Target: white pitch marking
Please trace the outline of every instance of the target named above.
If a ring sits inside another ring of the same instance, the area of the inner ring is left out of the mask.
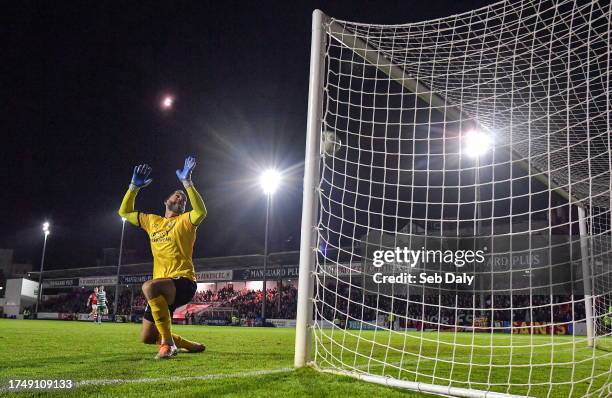
[[[281,369],[260,370],[229,374],[216,374],[196,376],[175,376],[159,378],[118,379],[114,379],[82,380],[75,383],[76,387],[95,385],[104,385],[128,383],[144,383],[167,382],[171,382],[197,380],[206,380],[217,379],[234,378],[258,376],[280,373],[291,372],[295,370],[292,368],[279,368]]]
[[[120,379],[103,379],[83,380],[75,381],[73,388],[100,385],[109,385],[135,383],[179,382],[183,381],[204,380],[221,379],[238,378],[260,376],[281,373],[287,373],[292,372],[296,369],[290,368],[278,368],[280,369],[259,370],[246,372],[225,374],[215,374],[196,376],[177,376],[154,378]],[[15,392],[22,391],[29,391],[29,389],[10,389],[7,387],[0,388],[0,392],[4,392],[11,391]],[[46,390],[35,390],[38,391],[50,391],[45,389]]]

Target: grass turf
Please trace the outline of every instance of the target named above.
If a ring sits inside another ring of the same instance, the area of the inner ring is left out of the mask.
[[[292,370],[294,335],[293,329],[186,326],[174,326],[174,332],[207,344],[207,352],[199,354],[181,354],[175,359],[155,362],[156,347],[138,343],[139,325],[56,321],[24,321],[0,319],[0,389],[0,395],[21,396],[120,396],[175,397],[207,396],[248,397],[294,396],[327,397],[429,397],[425,394],[385,387],[356,380],[322,373],[309,369]],[[457,380],[467,379],[496,382],[508,379],[508,372],[499,367],[489,374],[490,366],[468,366],[424,359],[423,355],[435,356],[447,360],[454,357],[456,362],[467,360],[471,352],[473,362],[478,364],[503,363],[511,356],[515,365],[533,363],[542,364],[535,367],[514,367],[510,377],[512,381],[568,381],[573,366],[555,366],[552,372],[544,364],[553,358],[555,363],[576,359],[585,359],[590,351],[577,345],[572,355],[569,351],[571,336],[512,336],[514,349],[504,348],[511,336],[494,335],[494,345],[503,348],[467,350],[462,344],[490,345],[489,336],[473,336],[468,333],[375,333],[371,331],[340,333],[327,331],[319,335],[319,364],[324,367],[342,362],[374,374],[387,375],[413,381],[440,382],[450,376]],[[76,381],[91,380],[120,380],[113,384],[97,384],[81,386],[68,390],[7,392],[8,379],[68,379]],[[601,358],[574,367],[574,377],[582,378],[592,373],[605,375],[595,379],[591,391],[609,383],[610,357],[604,352]],[[550,391],[549,397],[567,397],[569,390],[561,384]],[[588,383],[577,383],[573,392],[577,396],[587,391]],[[532,396],[547,396],[548,390],[535,388],[529,391]],[[280,370],[269,374],[249,374],[249,372]],[[383,366],[376,362],[385,358],[389,365]],[[192,378],[171,380],[172,376]],[[421,361],[414,359],[420,351]],[[144,379],[137,382],[122,381]],[[553,341],[560,344],[546,345]]]

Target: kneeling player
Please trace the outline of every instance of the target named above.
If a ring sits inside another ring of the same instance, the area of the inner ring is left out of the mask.
[[[187,198],[184,192],[180,190],[174,192],[165,201],[165,213],[164,218],[154,214],[146,214],[134,210],[135,199],[139,190],[151,183],[150,175],[151,169],[147,164],[135,167],[131,183],[122,203],[118,213],[132,224],[145,230],[149,236],[153,258],[153,279],[144,283],[142,289],[148,303],[145,310],[141,334],[142,341],[147,344],[160,343],[160,349],[156,358],[170,358],[177,354],[179,348],[192,352],[200,352],[205,350],[204,345],[187,340],[171,332],[171,324],[172,314],[175,309],[191,301],[197,287],[192,256],[198,226],[206,216],[207,211],[202,199],[191,182],[191,173],[196,164],[194,158],[188,157],[185,161],[184,168],[175,172],[185,188],[193,209],[189,212],[185,212]]]

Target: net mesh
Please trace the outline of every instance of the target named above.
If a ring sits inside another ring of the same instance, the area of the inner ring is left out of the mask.
[[[315,365],[322,369],[382,376],[403,381],[464,388],[477,394],[484,391],[533,396],[610,396],[612,284],[611,254],[610,55],[611,5],[603,1],[503,1],[478,10],[428,22],[389,26],[354,23],[332,19],[325,21],[323,108],[318,193],[317,247],[314,301]],[[432,261],[405,261],[402,250],[432,254]],[[482,250],[484,262],[457,260],[460,252]],[[454,255],[450,263],[434,256],[436,250]],[[439,280],[424,280],[420,277],[443,277]],[[448,274],[465,279],[446,280]]]

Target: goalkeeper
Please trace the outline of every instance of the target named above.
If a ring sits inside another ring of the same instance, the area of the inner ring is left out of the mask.
[[[169,358],[177,355],[179,348],[192,352],[200,352],[205,350],[204,345],[190,341],[172,333],[171,328],[172,313],[177,308],[190,302],[197,288],[194,266],[192,259],[193,249],[198,226],[206,216],[207,211],[202,199],[191,181],[191,174],[196,164],[194,157],[186,157],[183,170],[177,170],[176,174],[187,192],[192,208],[190,212],[185,212],[187,197],[182,190],[175,191],[165,201],[165,217],[139,212],[134,209],[135,199],[139,190],[150,184],[151,167],[145,164],[135,167],[129,188],[123,199],[118,213],[132,224],[145,230],[149,237],[153,259],[153,279],[143,283],[142,290],[147,302],[142,324],[141,339],[146,344],[161,344],[156,359]]]

